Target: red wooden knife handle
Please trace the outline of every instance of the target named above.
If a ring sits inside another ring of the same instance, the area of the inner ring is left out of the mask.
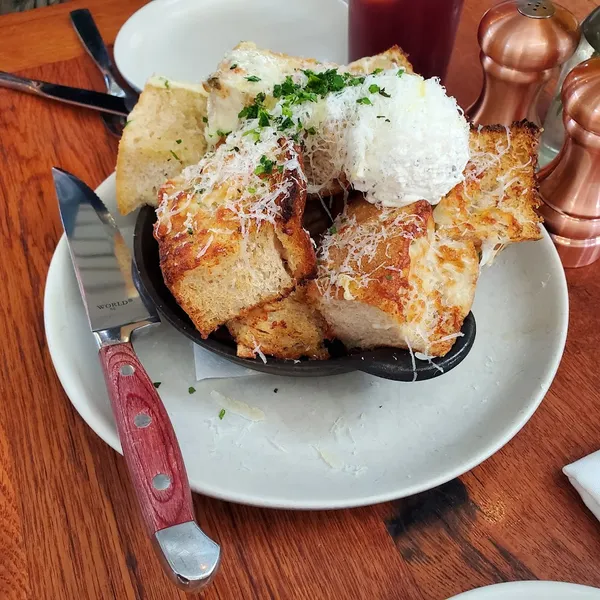
[[[146,528],[151,536],[165,528],[194,520],[191,492],[182,456],[170,419],[154,386],[136,355],[131,342],[102,347],[99,353],[124,455],[141,509]]]

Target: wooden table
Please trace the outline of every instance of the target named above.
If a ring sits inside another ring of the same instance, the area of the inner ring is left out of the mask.
[[[600,528],[560,471],[562,466],[600,448],[600,371],[595,350],[600,347],[600,265],[568,271],[571,311],[569,340],[558,375],[543,404],[517,438],[475,470],[439,488],[405,500],[359,509],[330,512],[286,512],[240,506],[195,495],[197,514],[208,535],[219,540],[225,550],[221,571],[206,599],[442,599],[473,587],[509,580],[556,579],[600,586]],[[117,142],[106,133],[98,115],[0,89],[0,230],[2,234],[0,323],[3,336],[0,418],[0,599],[112,600],[185,598],[163,576],[142,529],[124,461],[89,429],[71,406],[53,370],[44,335],[42,301],[48,263],[61,233],[50,169],[58,164],[95,186],[114,170]],[[68,20],[69,10],[89,6],[105,38],[112,43],[119,27],[143,2],[139,0],[89,0],[0,17],[0,69],[71,85],[103,89],[100,75],[79,44]],[[477,61],[476,25],[491,0],[466,0],[448,87],[464,106],[477,95],[481,78]],[[581,18],[595,6],[594,0],[562,0]]]

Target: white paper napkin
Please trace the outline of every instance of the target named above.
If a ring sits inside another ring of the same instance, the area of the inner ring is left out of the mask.
[[[193,343],[196,375],[196,380],[200,381],[204,379],[242,377],[255,375],[259,375],[259,372],[243,367],[237,365]]]
[[[571,483],[579,493],[584,503],[596,517],[600,521],[600,451],[597,451],[563,468],[563,472],[569,479]]]

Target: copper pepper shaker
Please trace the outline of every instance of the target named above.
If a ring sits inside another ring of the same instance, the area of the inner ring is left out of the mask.
[[[564,267],[577,267],[587,265],[600,258],[600,58],[591,58],[577,66],[565,79],[562,90],[563,118],[566,135],[565,143],[556,158],[539,173],[540,192],[543,202],[540,211],[544,217],[546,226],[555,242]]]
[[[481,49],[480,57],[484,73],[484,85],[479,97],[465,113],[473,122],[479,124],[508,124],[525,118],[540,126],[536,105],[540,92],[557,68],[573,54],[579,41],[579,32],[577,19],[570,11],[549,0],[508,0],[493,7],[484,14],[478,29],[478,39]]]

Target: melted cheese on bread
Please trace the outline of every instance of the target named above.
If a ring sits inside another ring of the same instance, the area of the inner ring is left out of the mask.
[[[295,144],[275,135],[268,136],[264,141],[256,143],[241,132],[231,136],[227,143],[207,155],[196,165],[185,169],[180,177],[165,183],[160,193],[161,198],[154,233],[159,245],[161,267],[166,284],[204,337],[227,321],[238,318],[258,305],[285,297],[304,279],[313,273],[316,259],[308,233],[303,230],[301,223],[306,196],[301,157]]]
[[[431,205],[422,200],[404,208],[379,209],[363,199],[357,199],[350,203],[323,240],[319,253],[317,279],[309,284],[310,296],[331,327],[332,333],[350,348],[399,347],[421,352],[429,356],[442,356],[450,350],[472,305],[478,273],[478,257],[473,242],[451,240],[435,233]]]

